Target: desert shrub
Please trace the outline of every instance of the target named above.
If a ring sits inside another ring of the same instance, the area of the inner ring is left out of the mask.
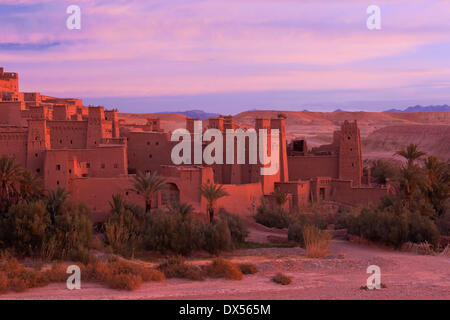
[[[443,214],[442,216],[438,217],[436,221],[436,225],[441,235],[446,236],[450,236],[450,210],[448,210],[447,213]]]
[[[234,246],[232,239],[230,230],[229,230],[227,222],[223,220],[219,220],[219,221],[215,223],[204,229],[204,234],[205,238],[204,247],[205,250],[212,254],[218,254],[223,251],[233,250]]]
[[[105,243],[110,246],[113,252],[128,256],[132,255],[136,249],[140,246],[142,240],[143,228],[142,216],[136,213],[132,208],[124,206],[112,212],[104,224],[103,228],[105,237]]]
[[[417,203],[413,204],[409,209],[404,206],[401,200],[390,197],[385,197],[377,207],[371,206],[363,207],[359,215],[351,216],[347,216],[345,223],[349,233],[371,241],[394,246],[398,248],[405,242],[420,243],[426,242],[432,244],[435,248],[439,243],[440,234],[438,228],[431,218],[419,209]]]
[[[103,265],[98,265],[94,272],[104,272],[104,274],[95,274],[90,276],[94,278],[101,279],[112,289],[127,290],[136,290],[143,282],[152,281],[160,281],[164,280],[164,274],[158,270],[150,269],[140,265],[132,264],[120,259],[111,259],[108,264],[106,269]]]
[[[193,280],[197,280],[199,281],[204,279],[203,277],[202,270],[198,267],[186,264],[184,258],[181,256],[176,256],[170,258],[166,261],[158,266],[158,270],[162,271],[166,278],[183,278]]]
[[[223,251],[231,250],[239,246],[244,240],[248,233],[240,217],[227,213],[223,212],[217,220],[211,224],[205,222],[195,217],[183,215],[168,211],[170,212],[161,212],[152,216],[145,234],[144,243],[146,249],[158,251],[162,253],[169,252],[186,256],[197,250],[204,250],[212,254],[217,254]]]
[[[330,252],[329,248],[331,240],[331,237],[329,233],[314,226],[305,226],[302,231],[306,250],[306,256],[313,258],[321,258],[327,256]]]
[[[289,213],[278,206],[270,202],[263,200],[258,208],[254,218],[256,222],[268,227],[274,228],[278,228],[280,229],[288,227],[290,222]]]
[[[349,233],[357,235],[368,240],[398,247],[406,241],[407,241],[408,233],[407,212],[405,209],[398,206],[392,207],[387,207],[382,210],[369,206],[362,209],[360,214],[354,219],[353,218],[348,226]]]
[[[220,210],[219,215],[220,219],[225,221],[227,224],[229,229],[233,244],[237,245],[244,242],[249,233],[242,220],[238,215],[231,214],[225,211],[226,210]]]
[[[439,244],[440,240],[440,234],[438,229],[434,223],[427,217],[423,216],[419,212],[408,213],[408,241],[415,243],[421,243],[426,242],[430,244],[435,248],[437,248]]]
[[[142,278],[139,276],[132,274],[112,274],[106,281],[106,283],[110,288],[120,290],[127,290],[131,291],[136,289],[140,287],[142,283]]]
[[[5,219],[3,221],[4,241],[8,246],[13,248],[16,253],[28,255],[39,254],[45,241],[49,231],[51,223],[50,214],[47,212],[45,204],[41,201],[31,202],[20,201],[19,203],[10,207]]]
[[[279,284],[284,285],[289,285],[292,281],[293,280],[289,277],[281,273],[277,273],[273,278],[272,276],[272,281]]]
[[[182,215],[175,213],[160,213],[155,215],[151,218],[145,237],[145,249],[159,251],[163,253],[170,252],[184,255],[188,255],[195,250],[201,249],[204,243],[205,232],[204,231],[207,227],[204,222],[194,218],[189,217],[183,218]]]
[[[396,179],[399,175],[400,169],[399,165],[393,162],[390,162],[382,160],[378,160],[373,163],[373,164],[371,168],[371,176],[376,179],[378,183],[382,184],[386,184],[388,180],[392,180]]]
[[[257,267],[253,264],[247,263],[243,263],[245,264],[239,264],[238,266],[241,271],[244,275],[253,274],[257,273],[258,271]]]
[[[72,203],[64,207],[61,213],[55,217],[55,222],[53,226],[53,233],[43,246],[43,250],[47,253],[41,255],[45,256],[51,260],[56,259],[70,259],[74,261],[80,261],[87,264],[91,258],[90,251],[90,243],[93,230],[92,223],[89,216],[89,209],[84,205],[80,205]]]
[[[32,268],[27,268],[19,264],[16,259],[12,258],[9,260],[0,262],[0,291],[5,292],[10,291],[21,292],[25,291],[30,288],[40,287],[48,284],[47,279],[44,274],[36,270],[30,269]]]
[[[65,282],[69,276],[66,272],[67,268],[64,264],[58,263],[53,263],[50,269],[44,272],[44,274],[48,282]],[[82,276],[84,276],[83,272],[82,271]]]
[[[303,231],[304,225],[297,221],[295,221],[289,225],[288,232],[288,240],[294,241],[299,243],[302,246],[304,246],[303,235]]]
[[[238,266],[222,258],[215,258],[210,265],[206,266],[205,270],[207,275],[212,278],[224,278],[232,280],[240,280],[244,277],[242,273]]]
[[[288,230],[288,239],[294,241],[298,242],[303,248],[305,244],[304,242],[303,229],[307,226],[314,226],[320,229],[325,229],[327,226],[331,218],[327,215],[318,213],[312,213],[310,214],[296,214],[289,225]]]

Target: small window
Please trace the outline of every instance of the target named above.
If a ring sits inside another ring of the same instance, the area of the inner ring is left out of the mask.
[[[90,163],[86,163],[86,168],[90,169],[88,168],[90,168]]]
[[[58,185],[61,183],[58,181],[55,183]]]
[[[147,145],[150,145],[150,142],[148,140]]]
[[[56,170],[59,171],[61,170],[61,165],[57,164],[59,165],[56,165]]]
[[[69,168],[69,174],[73,173],[72,172],[71,168],[70,170]]]
[[[73,144],[73,142],[74,141],[70,140],[70,144]]]
[[[101,168],[104,169],[106,168],[104,167],[106,167],[104,163],[102,165],[101,163]]]
[[[35,153],[35,157],[38,157],[38,153]]]
[[[116,168],[118,168],[118,164],[116,162],[114,165],[114,168],[118,169]]]
[[[35,172],[40,173],[40,168],[39,168],[35,170],[37,171]]]
[[[159,146],[159,142],[156,142],[156,146]]]
[[[61,140],[60,138],[59,143],[62,144],[62,139]]]
[[[152,158],[152,154],[151,155],[150,153],[149,158]]]
[[[350,138],[352,137],[348,136],[348,140],[352,139]]]

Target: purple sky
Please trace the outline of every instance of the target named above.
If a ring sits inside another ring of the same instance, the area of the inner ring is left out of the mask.
[[[419,104],[450,103],[450,1],[417,0],[346,0],[157,0],[122,0],[20,1],[0,0],[0,63],[6,70],[20,72],[22,91],[39,91],[46,94],[68,97],[84,97],[87,102],[118,106],[121,111],[151,112],[168,110],[172,111],[196,108],[223,113],[235,113],[244,109],[264,108],[301,109],[330,111],[338,108],[376,110]],[[372,4],[381,6],[382,30],[369,32],[366,27],[366,8]],[[66,7],[72,4],[80,5],[82,12],[82,30],[66,29]]]

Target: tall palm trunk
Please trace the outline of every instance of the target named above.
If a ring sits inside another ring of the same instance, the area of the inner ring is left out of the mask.
[[[212,224],[214,220],[214,210],[211,206],[209,209],[208,207],[208,211],[210,220],[210,224]]]

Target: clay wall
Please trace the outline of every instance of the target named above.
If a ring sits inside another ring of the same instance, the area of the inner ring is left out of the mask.
[[[287,157],[288,161],[289,173],[289,181],[295,181],[300,179],[305,180],[310,179],[316,177],[325,177],[338,178],[338,165],[339,163],[337,155],[326,155],[324,156],[291,156]]]

